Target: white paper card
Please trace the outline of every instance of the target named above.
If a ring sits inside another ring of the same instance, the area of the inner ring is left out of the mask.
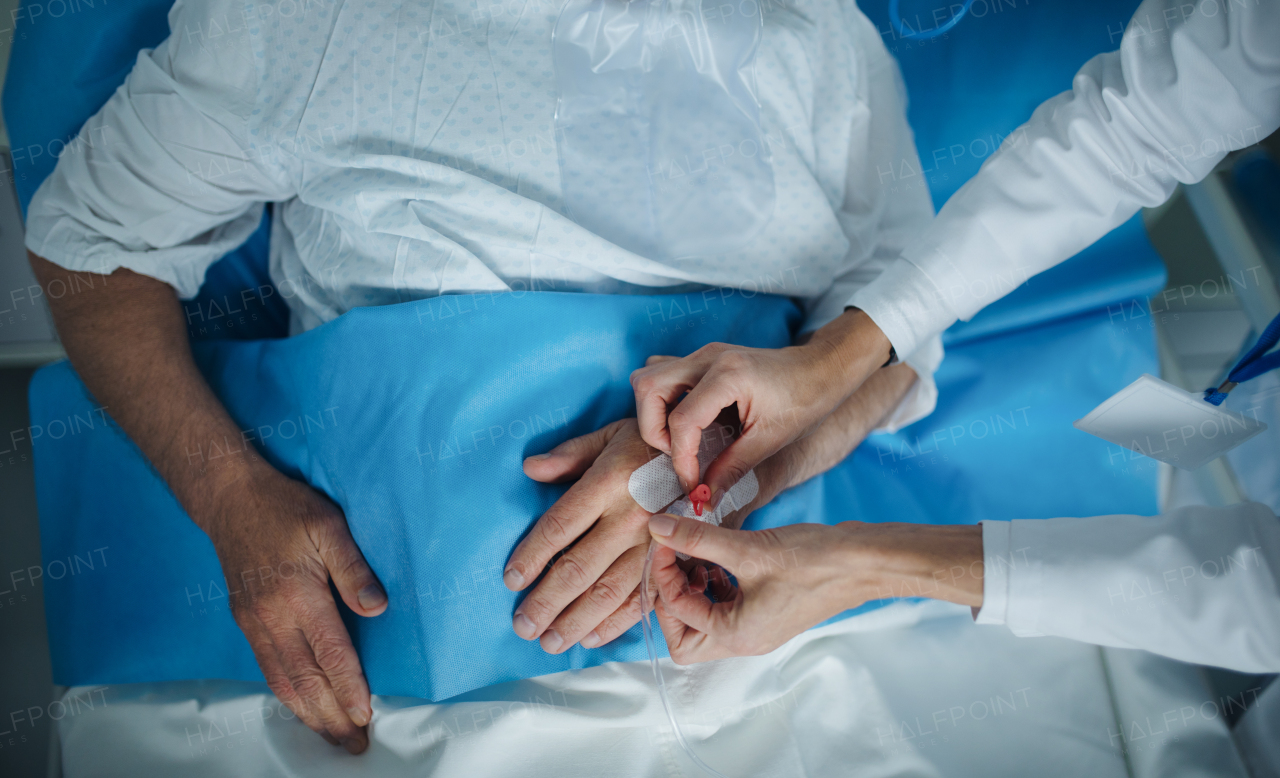
[[[1134,382],[1104,402],[1083,418],[1073,423],[1076,428],[1128,449],[1186,470],[1195,469],[1230,450],[1266,429],[1266,425],[1256,420],[1210,404],[1200,395],[1190,393],[1145,373]]]

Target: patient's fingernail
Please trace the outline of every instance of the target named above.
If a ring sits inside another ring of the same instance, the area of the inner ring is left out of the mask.
[[[544,633],[541,639],[543,650],[549,653],[553,653],[559,650],[564,643],[564,639],[556,630],[552,629]]]
[[[536,625],[527,616],[522,613],[517,613],[513,620],[513,629],[522,638],[529,640],[534,637],[536,630]]]
[[[652,534],[664,537],[670,536],[674,530],[677,520],[669,515],[659,514],[651,517],[649,523],[649,527]]]
[[[354,755],[363,752],[367,744],[360,739],[355,737],[350,737],[342,740],[343,747],[350,753]]]
[[[346,709],[346,711],[353,722],[358,726],[363,727],[369,723],[369,717],[367,713],[359,708],[355,707]]]
[[[358,601],[361,606],[366,609],[374,609],[383,605],[386,601],[386,596],[381,587],[376,584],[369,584],[362,588],[358,594]]]
[[[525,583],[524,576],[517,570],[513,567],[509,567],[504,573],[503,578],[504,585],[509,589],[513,591],[518,591],[524,587]]]
[[[548,459],[552,457],[552,455],[549,451],[548,453],[543,453],[530,456],[526,458],[526,461],[540,461]]]
[[[600,643],[600,637],[596,631],[592,631],[579,641],[580,645],[585,648],[592,648],[596,646]]]

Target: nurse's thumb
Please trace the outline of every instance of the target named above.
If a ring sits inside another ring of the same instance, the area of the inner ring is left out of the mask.
[[[652,538],[658,543],[693,557],[716,563],[732,571],[747,549],[751,533],[719,527],[694,519],[683,518],[669,514],[656,514],[650,518],[649,527]]]
[[[750,472],[758,464],[774,454],[785,441],[769,439],[752,429],[741,437],[734,441],[709,464],[703,477],[703,482],[713,491],[728,491]]]

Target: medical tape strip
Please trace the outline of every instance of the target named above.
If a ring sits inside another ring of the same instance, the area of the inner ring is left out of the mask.
[[[683,495],[670,455],[662,454],[634,471],[628,482],[629,493],[647,512],[656,513],[666,508],[667,512],[719,526],[725,516],[749,504],[758,495],[759,485],[753,469],[727,491],[715,510],[704,509],[702,516],[697,515],[690,501]],[[714,424],[703,431],[698,454],[700,482],[709,465],[728,445],[732,438],[732,428]],[[678,554],[681,559],[687,559],[688,555]]]

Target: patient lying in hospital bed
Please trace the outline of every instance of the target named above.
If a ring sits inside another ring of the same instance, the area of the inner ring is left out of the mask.
[[[140,56],[126,83],[81,132],[111,140],[66,153],[29,206],[26,241],[43,284],[78,274],[111,274],[106,284],[53,303],[62,341],[84,383],[139,446],[216,549],[228,582],[293,559],[307,574],[245,586],[231,605],[271,688],[310,728],[358,753],[368,744],[369,688],[329,590],[329,577],[351,611],[369,618],[395,606],[353,542],[342,511],[316,488],[281,472],[249,446],[217,461],[189,455],[209,442],[242,435],[194,365],[177,301],[195,295],[210,264],[249,237],[267,201],[277,203],[271,243],[271,279],[288,294],[293,334],[311,330],[355,308],[406,302],[448,294],[532,289],[630,295],[720,287],[752,295],[763,289],[805,301],[804,334],[853,315],[844,305],[933,214],[926,188],[882,184],[881,169],[919,165],[905,119],[901,79],[876,30],[851,3],[822,0],[800,6],[765,4],[761,22],[700,17],[691,32],[752,54],[734,78],[754,78],[759,113],[743,126],[734,102],[708,100],[701,115],[682,104],[634,107],[620,119],[623,131],[682,116],[705,141],[698,166],[663,158],[659,132],[640,175],[612,166],[610,135],[559,124],[556,95],[567,95],[573,56],[595,56],[552,45],[552,30],[566,21],[545,5],[469,27],[469,6],[438,2],[415,7],[388,0],[353,6],[308,3],[295,15],[248,20],[240,4],[221,0],[175,4],[168,40]],[[525,473],[543,482],[578,479],[518,547],[504,573],[509,588],[532,588],[513,618],[515,632],[551,653],[606,644],[634,625],[647,515],[625,491],[628,474],[653,456],[625,418],[525,462]],[[759,503],[838,462],[878,423],[895,429],[930,412],[941,345],[935,340],[870,381],[814,436],[762,467]],[[721,239],[690,254],[688,236],[660,229],[678,198],[704,208],[706,230]],[[741,223],[737,199],[720,215],[702,194],[742,188],[760,209],[751,223]],[[593,24],[618,8],[599,4],[574,11]],[[637,207],[660,228],[636,238]],[[724,144],[725,126],[757,135]],[[768,149],[768,181],[752,158]]]

